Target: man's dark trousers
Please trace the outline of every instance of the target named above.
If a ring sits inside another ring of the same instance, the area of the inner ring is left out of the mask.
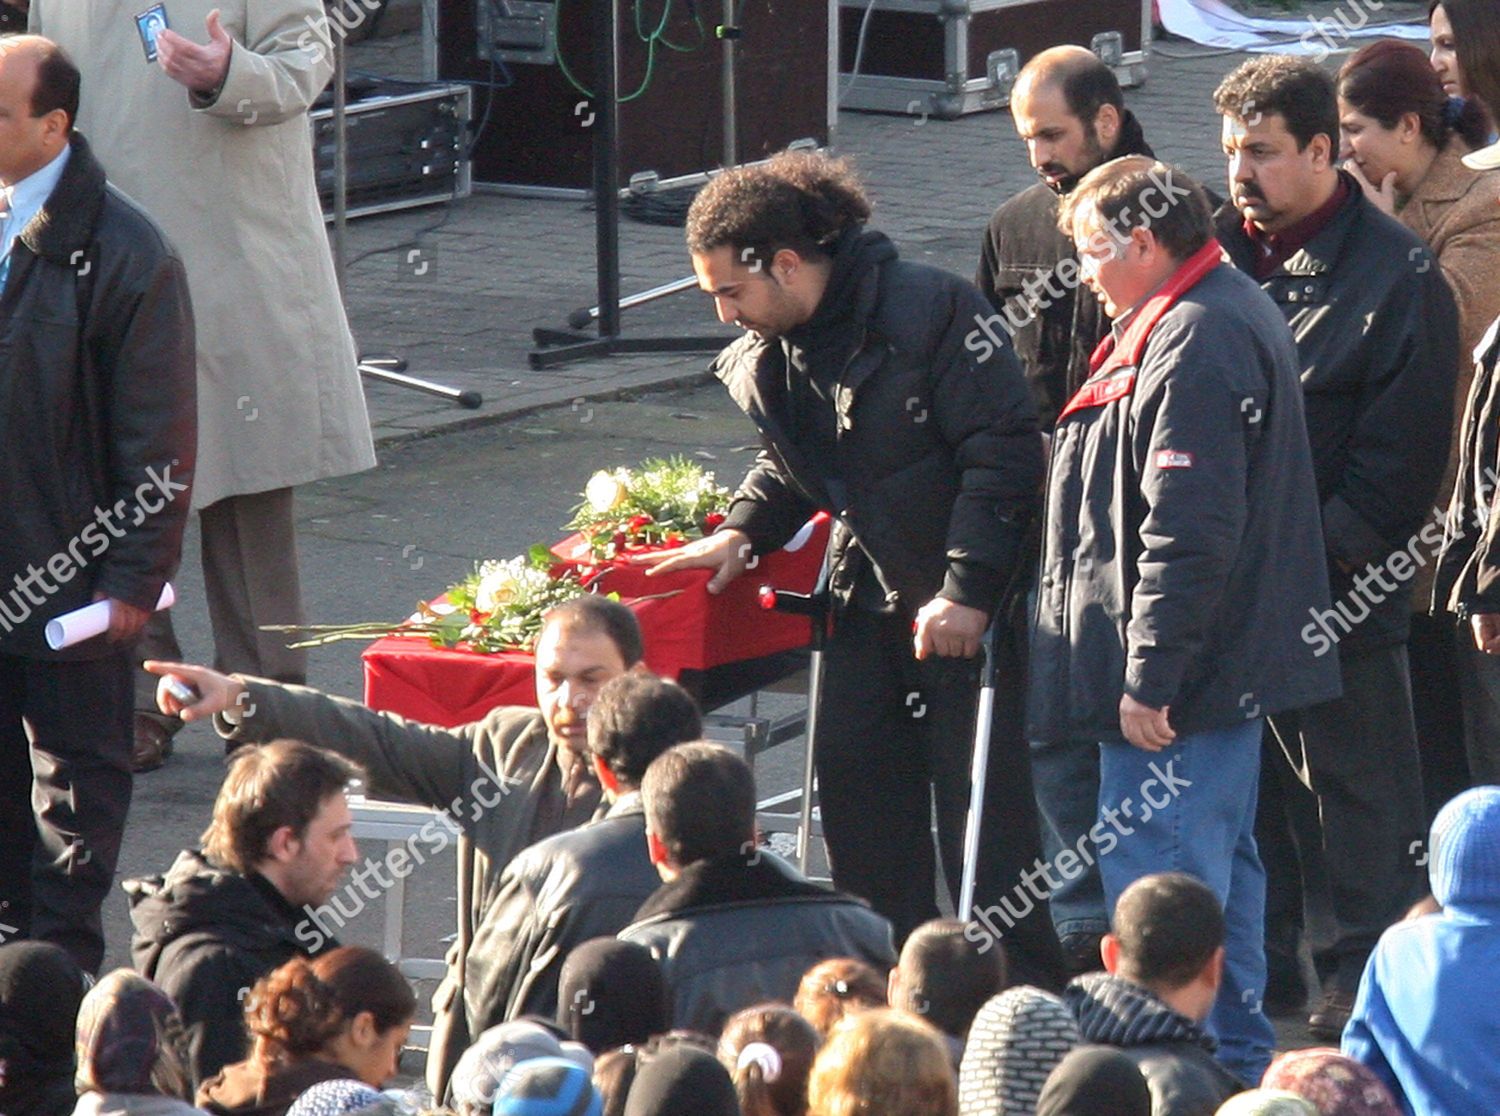
[[[66,949],[86,972],[98,972],[106,950],[99,908],[112,885],[132,789],[132,661],[125,650],[101,658],[59,662],[0,654],[0,871],[0,921],[6,924],[4,941],[22,937],[50,941]]]
[[[1327,901],[1339,927],[1336,941],[1314,945],[1314,959],[1320,979],[1351,995],[1355,992],[1366,961],[1379,936],[1421,895],[1424,882],[1425,810],[1404,643],[1388,647],[1339,653],[1344,696],[1300,711],[1275,716],[1270,721],[1293,769],[1316,796],[1323,827],[1318,859],[1326,866]],[[1297,870],[1286,858],[1266,859],[1270,876]],[[1282,894],[1299,886],[1293,879],[1277,878],[1267,890]],[[1317,840],[1318,834],[1301,834],[1293,823],[1293,839]],[[1267,937],[1284,937],[1280,928],[1271,927]],[[1324,897],[1314,894],[1308,899],[1320,905]],[[1301,883],[1316,887],[1315,877]]]
[[[914,657],[912,623],[904,614],[881,614],[853,607],[837,615],[827,648],[816,757],[823,829],[836,886],[864,898],[893,923],[898,943],[924,921],[937,917],[932,819],[935,803],[943,874],[955,908],[962,875],[963,837],[969,802],[969,774],[982,658]],[[1006,622],[997,637],[997,687],[975,895],[976,907],[987,907],[1020,885],[1022,870],[1034,869],[1041,850],[1023,721],[1025,658],[1016,652],[1023,635]],[[1062,979],[1061,957],[1045,901],[1005,933],[1004,943],[1015,980],[1052,988]]]

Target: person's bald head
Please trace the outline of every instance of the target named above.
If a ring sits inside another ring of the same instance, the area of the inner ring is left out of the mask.
[[[79,71],[61,47],[46,38],[32,35],[0,35],[0,184],[13,185],[51,162],[69,142],[78,109],[81,80]]]
[[[1034,169],[1056,192],[1067,193],[1086,172],[1115,156],[1124,114],[1123,94],[1114,72],[1089,50],[1072,44],[1047,49],[1032,57],[1020,73],[1010,97],[1011,112]]]

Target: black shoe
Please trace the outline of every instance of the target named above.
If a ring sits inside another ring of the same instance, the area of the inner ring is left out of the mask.
[[[1272,1018],[1280,1018],[1296,1016],[1306,1010],[1309,993],[1309,988],[1302,975],[1300,963],[1296,957],[1286,958],[1268,953],[1267,983],[1263,1003],[1265,1013]]]
[[[1100,950],[1103,933],[1080,932],[1063,935],[1060,940],[1064,960],[1070,977],[1102,970],[1103,966]]]
[[[150,772],[162,767],[173,750],[172,733],[158,721],[147,716],[137,715],[134,720],[134,737],[132,755],[132,773],[139,774]]]
[[[1352,1013],[1354,995],[1336,988],[1325,992],[1319,1005],[1308,1019],[1308,1031],[1316,1038],[1335,1043],[1339,1041]]]

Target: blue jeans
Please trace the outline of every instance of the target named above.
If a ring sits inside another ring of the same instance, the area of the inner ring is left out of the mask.
[[[1058,743],[1031,742],[1030,749],[1035,795],[1039,812],[1043,856],[1049,864],[1056,864],[1061,849],[1075,849],[1099,818],[1100,753],[1096,741],[1070,740]],[[1059,938],[1074,934],[1102,935],[1109,930],[1109,913],[1097,863],[1091,859],[1049,893],[1052,919]]]
[[[1219,1041],[1218,1059],[1248,1083],[1258,1083],[1269,1063],[1275,1035],[1261,1007],[1266,975],[1264,944],[1265,877],[1253,835],[1264,719],[1255,718],[1229,728],[1183,736],[1162,752],[1152,753],[1124,743],[1102,743],[1099,801],[1102,823],[1118,834],[1118,845],[1099,856],[1104,888],[1111,911],[1125,887],[1144,875],[1177,870],[1196,876],[1213,890],[1225,907],[1226,933],[1223,983],[1207,1026]]]

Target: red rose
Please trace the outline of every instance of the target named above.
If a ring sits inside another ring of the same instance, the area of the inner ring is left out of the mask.
[[[640,532],[644,528],[652,524],[654,520],[652,516],[648,514],[638,514],[627,521],[627,528],[629,532],[634,533]]]
[[[712,512],[705,515],[703,522],[705,533],[711,533],[724,523],[726,518],[724,514],[716,512]]]
[[[676,533],[667,535],[663,542],[664,548],[678,548],[684,546],[686,542],[686,538]]]
[[[617,531],[612,537],[611,542],[616,552],[623,550],[626,546],[628,541],[625,532]]]

